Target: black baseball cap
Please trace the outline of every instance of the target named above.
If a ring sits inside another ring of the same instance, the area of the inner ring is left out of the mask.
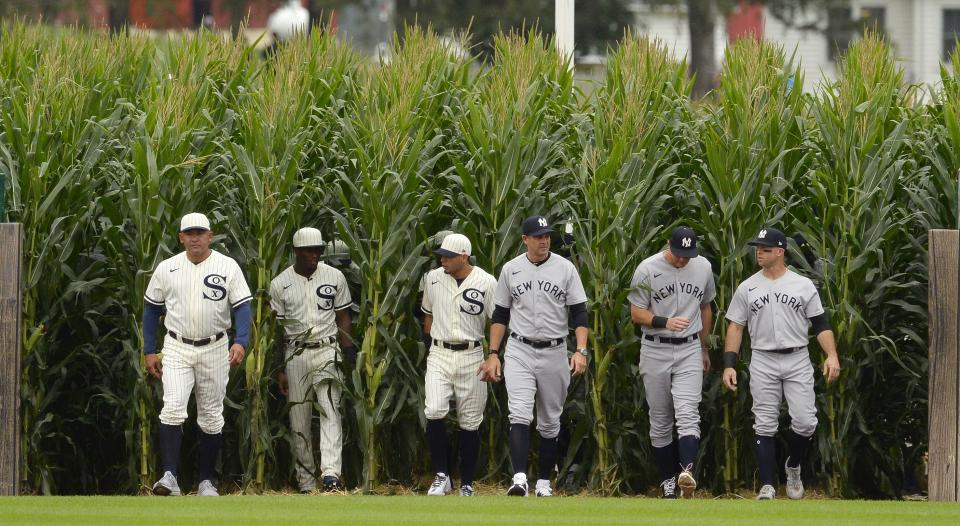
[[[540,236],[552,232],[550,225],[546,218],[542,216],[531,216],[523,221],[522,228],[523,235],[532,236]]]
[[[748,245],[755,246],[767,246],[787,249],[787,239],[783,232],[777,229],[769,227],[765,227],[758,233],[757,237],[748,242]]]
[[[695,258],[698,256],[697,241],[697,237],[695,232],[691,227],[681,226],[674,229],[669,242],[670,250],[674,256],[688,258]]]

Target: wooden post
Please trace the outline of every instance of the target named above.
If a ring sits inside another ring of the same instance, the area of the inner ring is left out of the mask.
[[[929,363],[929,458],[928,489],[929,499],[933,501],[960,501],[960,472],[958,468],[958,454],[960,450],[960,360],[957,355],[960,350],[960,278],[960,230],[930,230],[929,235]]]
[[[22,250],[23,229],[21,224],[13,223],[0,223],[0,496],[17,495],[19,491],[20,439],[20,395],[19,391],[21,346]]]

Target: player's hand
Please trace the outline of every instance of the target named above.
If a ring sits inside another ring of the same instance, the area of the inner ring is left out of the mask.
[[[838,379],[841,369],[837,357],[827,357],[823,365],[823,374],[826,379],[828,384],[832,383]]]
[[[288,396],[289,392],[289,388],[287,376],[285,372],[278,372],[277,377],[278,389],[283,396]]]
[[[675,332],[680,332],[688,328],[690,324],[690,320],[685,317],[672,317],[667,320],[666,327],[669,330]]]
[[[245,350],[243,346],[235,342],[229,349],[229,362],[230,366],[234,366],[239,365],[242,361],[245,354]]]
[[[729,390],[736,393],[737,387],[737,372],[735,368],[725,368],[723,372],[723,378],[722,378],[724,386]]]
[[[501,376],[502,370],[500,361],[497,354],[490,354],[487,358],[481,365],[478,371],[481,381],[488,382],[492,382],[496,383],[501,381]]]
[[[145,357],[145,364],[148,372],[153,376],[161,380],[162,374],[162,364],[160,359],[157,354],[146,354]]]
[[[704,370],[704,373],[707,374],[709,373],[711,366],[711,362],[709,354],[709,349],[703,348],[702,351],[702,358]]]
[[[586,371],[587,365],[587,359],[584,355],[579,352],[574,352],[570,360],[570,371],[574,377],[582,375]]]

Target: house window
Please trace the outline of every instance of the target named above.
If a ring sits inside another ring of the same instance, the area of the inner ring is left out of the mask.
[[[957,46],[957,41],[960,36],[960,9],[945,9],[943,12],[943,39],[942,46],[944,59],[949,60],[951,54]]]
[[[855,24],[851,15],[851,11],[849,7],[837,7],[828,9],[827,18],[827,24],[826,33],[828,53],[828,59],[835,63],[839,57],[846,52],[855,34]]]
[[[860,24],[863,30],[873,30],[882,33],[885,28],[885,7],[861,7],[860,11],[861,15],[860,20]]]

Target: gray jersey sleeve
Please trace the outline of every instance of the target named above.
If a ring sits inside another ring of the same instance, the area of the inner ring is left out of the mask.
[[[576,305],[587,301],[587,296],[580,276],[575,266],[571,263],[567,261],[567,272],[568,272],[566,288],[567,292],[566,301],[566,305]]]
[[[700,304],[708,304],[714,301],[716,297],[716,291],[715,282],[712,269],[708,262],[707,266],[706,285],[703,299]]]
[[[805,314],[808,319],[818,316],[824,313],[825,311],[820,298],[819,293],[811,281],[808,281],[809,286],[809,290],[807,295],[807,299],[805,303]]]
[[[494,304],[506,308],[511,308],[513,299],[510,290],[510,281],[509,279],[511,266],[509,261],[502,269],[498,280],[496,286],[494,294]]]
[[[747,325],[749,309],[747,303],[746,287],[744,283],[741,283],[736,290],[729,304],[725,315],[726,319],[739,325],[743,326]]]
[[[636,307],[643,309],[649,308],[651,301],[651,288],[649,282],[649,276],[644,265],[642,263],[636,268],[631,281],[631,289],[627,297],[629,302]]]

